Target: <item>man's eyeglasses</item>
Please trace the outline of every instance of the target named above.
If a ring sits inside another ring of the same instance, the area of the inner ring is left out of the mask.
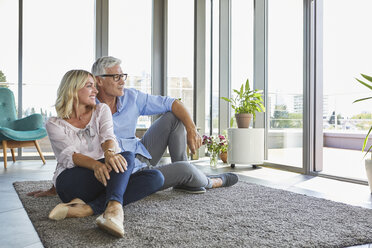
[[[116,82],[120,81],[121,77],[124,81],[127,79],[127,74],[101,74],[103,75],[99,75],[97,76],[104,77],[112,77],[115,82]]]

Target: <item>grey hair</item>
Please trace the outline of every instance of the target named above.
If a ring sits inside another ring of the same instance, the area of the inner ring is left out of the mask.
[[[94,76],[103,75],[101,74],[106,74],[106,68],[108,68],[112,67],[116,65],[120,65],[121,64],[121,60],[117,58],[110,56],[105,56],[97,59],[95,63],[93,65],[91,71]]]

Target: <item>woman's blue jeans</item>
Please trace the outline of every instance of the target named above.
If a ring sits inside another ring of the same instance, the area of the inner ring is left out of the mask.
[[[107,180],[107,185],[106,187],[94,177],[94,171],[86,168],[76,167],[64,171],[57,177],[56,184],[56,189],[60,198],[64,203],[69,202],[73,199],[78,198],[87,203],[93,210],[95,214],[100,214],[104,212],[108,202],[114,200],[119,202],[124,205],[134,202],[154,193],[163,187],[164,178],[161,172],[157,170],[143,170],[132,174],[134,166],[134,154],[131,152],[124,152],[120,154],[127,160],[127,170],[123,173],[116,173],[113,169],[110,173],[110,180]],[[100,159],[99,161],[104,163],[104,159]]]

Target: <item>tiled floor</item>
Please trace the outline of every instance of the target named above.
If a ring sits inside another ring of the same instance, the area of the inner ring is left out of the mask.
[[[219,164],[218,168],[210,168],[208,164],[208,158],[192,162],[205,173],[210,174],[230,171],[234,171],[239,174],[241,180],[247,181],[258,184],[323,198],[372,209],[372,198],[368,186],[354,184],[317,177],[308,176],[272,169],[259,167],[255,169],[248,165],[237,165],[233,170],[227,165]],[[51,179],[56,164],[55,160],[49,160],[46,165],[42,166],[41,161],[36,160],[34,161],[21,161],[13,164],[10,162],[7,169],[0,168],[0,197],[1,201],[0,208],[0,247],[10,247],[14,248],[21,247],[43,247],[41,242],[20,201],[13,187],[12,183],[16,181],[39,180],[44,180]],[[369,244],[357,247],[368,247],[372,248]]]
[[[352,178],[367,181],[367,177],[365,169],[365,159],[369,159],[371,157],[366,155],[360,150],[356,150],[336,148],[323,147],[323,166],[322,173],[335,176]],[[303,150],[300,146],[296,148],[291,148],[269,149],[268,152],[268,161],[273,163],[278,164],[290,165],[296,167],[302,167]]]

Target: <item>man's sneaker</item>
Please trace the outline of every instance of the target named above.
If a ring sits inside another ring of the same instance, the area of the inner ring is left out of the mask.
[[[203,187],[190,187],[183,185],[176,185],[178,186],[174,186],[173,189],[177,191],[180,191],[192,194],[201,194],[206,192],[206,189]]]
[[[233,185],[237,183],[239,179],[237,175],[233,173],[222,173],[224,174],[212,175],[208,175],[207,177],[212,179],[213,178],[221,178],[222,180],[222,186],[220,187],[228,187]]]

